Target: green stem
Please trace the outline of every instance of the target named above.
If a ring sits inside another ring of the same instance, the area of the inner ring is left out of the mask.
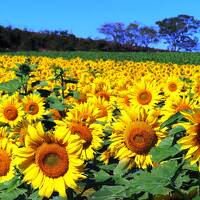
[[[64,103],[65,94],[64,96],[64,81],[63,74],[61,74],[61,79],[62,93],[62,97]]]

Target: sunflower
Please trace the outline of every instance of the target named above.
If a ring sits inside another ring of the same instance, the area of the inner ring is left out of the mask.
[[[75,104],[75,105],[73,109],[71,109],[69,110],[71,111],[66,113],[67,117],[63,118],[62,121],[58,120],[56,120],[54,121],[58,124],[63,121],[64,122],[68,123],[69,122],[82,122],[86,124],[90,124],[94,122],[98,117],[100,113],[100,110],[91,102],[85,102],[87,103]],[[61,124],[63,124],[62,122]]]
[[[31,94],[28,96],[24,97],[22,101],[23,101],[24,108],[25,114],[25,118],[26,116],[27,121],[31,122],[30,123],[39,119],[42,119],[42,115],[46,114],[45,113],[45,109],[44,105],[43,98],[40,97],[39,94]]]
[[[195,79],[193,84],[192,87],[192,93],[194,94],[194,98],[198,98],[196,99],[200,100],[200,80],[199,79]]]
[[[180,93],[183,86],[183,82],[179,80],[179,77],[177,76],[172,76],[172,75],[162,84],[163,92],[164,92],[166,96],[177,95]]]
[[[12,127],[16,125],[17,125],[17,123],[21,121],[24,114],[24,113],[22,109],[21,103],[19,103],[19,98],[17,94],[10,96],[7,95],[3,96],[2,100],[0,104],[0,121],[4,123],[7,123]]]
[[[61,120],[62,117],[60,113],[57,109],[50,109],[49,112],[51,116],[54,120]]]
[[[113,128],[113,132],[110,137],[111,143],[109,147],[114,153],[117,159],[121,160],[125,158],[129,158],[131,163],[135,163],[137,167],[141,168],[145,168],[148,166],[155,166],[151,159],[149,152],[152,148],[160,143],[161,139],[165,137],[165,132],[159,131],[159,126],[158,115],[154,111],[146,112],[145,109],[136,109],[133,107],[129,108],[129,109],[121,111],[121,116],[117,122],[113,123],[112,130]]]
[[[28,127],[30,124],[27,120],[24,120],[20,121],[12,130],[12,134],[11,132],[12,138],[16,144],[20,146],[24,144],[25,138],[28,133]]]
[[[85,160],[89,160],[94,159],[94,156],[97,150],[101,148],[103,144],[103,139],[104,135],[101,124],[96,123],[97,117],[101,114],[99,109],[97,109],[95,105],[94,105],[90,102],[86,102],[88,103],[80,104],[76,104],[76,106],[67,113],[67,117],[63,119],[63,121],[56,120],[55,123],[56,121],[57,126],[66,127],[70,131],[72,135],[79,135],[82,140],[83,145],[83,149],[81,154],[81,158]]]
[[[15,176],[14,167],[15,165],[13,157],[13,153],[16,147],[15,145],[8,141],[8,139],[4,138],[2,139],[0,139],[0,183],[5,182],[10,180]]]
[[[178,142],[181,146],[181,149],[187,149],[188,151],[186,155],[185,154],[185,159],[190,159],[191,165],[192,165],[198,162],[199,168],[199,172],[200,170],[200,165],[199,160],[200,162],[200,109],[195,109],[191,112],[180,112],[183,114],[184,118],[188,120],[188,122],[180,123],[178,124],[184,127],[186,131],[186,136],[185,136],[178,141]]]
[[[85,176],[81,173],[83,162],[79,157],[81,152],[82,146],[79,136],[75,135],[70,135],[66,128],[60,127],[55,130],[54,134],[46,132],[44,132],[41,122],[39,122],[35,127],[31,126],[28,126],[28,133],[25,139],[25,147],[19,148],[16,154],[16,163],[19,168],[24,176],[23,181],[31,184],[34,189],[39,188],[39,195],[49,198],[55,190],[57,192],[63,197],[66,197],[66,189],[69,187],[73,189],[77,187],[75,182],[80,178],[85,178]]]
[[[192,110],[197,104],[196,100],[192,99],[188,96],[184,95],[185,96],[177,96],[171,95],[166,101],[164,106],[161,111],[162,115],[162,120],[163,122],[170,118],[172,116],[179,112],[186,110]]]
[[[90,103],[92,104],[99,109],[100,112],[99,113],[97,116],[97,120],[100,121],[105,122],[103,123],[108,123],[112,121],[113,116],[112,114],[114,109],[113,108],[113,107],[110,102],[103,98],[94,96],[88,99],[88,102],[92,102]]]
[[[163,96],[159,95],[160,91],[160,87],[157,85],[156,81],[152,81],[148,79],[144,78],[138,83],[136,83],[132,90],[132,95],[130,95],[131,100],[130,98],[131,103],[137,107],[142,107],[147,110],[155,107],[158,102],[163,98],[161,97]]]

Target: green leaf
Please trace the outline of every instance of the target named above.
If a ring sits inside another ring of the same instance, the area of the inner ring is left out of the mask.
[[[19,179],[17,178],[19,177],[15,177],[9,181],[5,182],[0,184],[0,191],[2,191],[8,189],[10,191],[16,188],[22,184],[21,180]]]
[[[81,98],[80,93],[78,91],[72,90],[69,92],[69,95],[73,97],[78,100]]]
[[[122,186],[103,186],[102,188],[95,193],[94,194],[90,199],[93,200],[93,199],[96,200],[116,200],[116,198],[125,197],[127,197],[126,190],[129,188]]]
[[[192,200],[200,200],[200,196],[195,196],[197,197],[192,198]]]
[[[170,126],[183,117],[182,116],[179,112],[177,113],[169,118],[169,119],[162,123],[160,127],[161,129],[167,126]]]
[[[69,79],[65,80],[65,83],[72,83],[77,84],[78,82],[78,80],[74,78],[70,78],[72,77],[68,78]]]
[[[185,132],[185,128],[181,126],[175,126],[177,127],[173,128],[168,132],[172,135],[175,135],[180,133]]]
[[[14,200],[21,195],[24,195],[25,194],[27,190],[25,189],[19,188],[21,189],[16,189],[9,192],[1,192],[0,195],[0,199],[10,200]]]
[[[40,197],[37,190],[31,194],[27,199],[28,200],[42,200],[42,197]]]
[[[192,171],[199,171],[198,168],[197,164],[196,163],[192,165],[190,163],[188,160],[185,160],[183,167],[183,169],[186,169]]]
[[[123,158],[125,159],[120,160],[117,166],[114,170],[114,175],[117,176],[121,176],[125,173],[127,172],[127,167],[129,163],[129,159],[127,158]]]
[[[95,173],[94,174],[96,183],[97,182],[103,182],[109,179],[110,178],[111,178],[110,174],[109,174],[103,170],[101,170]]]
[[[190,181],[191,180],[189,176],[190,175],[185,174],[188,173],[186,171],[184,172],[177,177],[175,181],[175,184],[177,188],[182,188],[180,187],[184,184],[182,183],[186,183]]]
[[[179,167],[176,161],[168,161],[159,166],[160,167],[154,168],[152,169],[151,173],[144,171],[140,172],[142,173],[137,173],[134,178],[131,182],[131,186],[135,192],[139,193],[139,192],[143,191],[156,195],[163,195],[168,194],[171,190],[167,187],[171,182],[171,180],[174,175],[178,169]]]
[[[41,87],[48,86],[48,82],[46,81],[40,81],[39,84],[35,85]]]
[[[151,149],[150,153],[152,156],[152,160],[156,162],[160,162],[167,159],[168,158],[175,156],[175,155],[181,151],[180,149],[180,145],[177,144],[173,145],[172,146],[173,141],[173,137],[168,137],[164,139],[158,146]]]
[[[22,85],[21,83],[18,79],[14,79],[7,82],[3,83],[0,83],[0,90],[4,91],[10,94],[12,94],[18,90],[16,89],[19,89]]]
[[[114,170],[115,167],[116,169],[117,164],[116,163],[112,163],[114,164],[104,165],[99,166],[100,168],[104,170],[109,172]]]
[[[55,96],[50,96],[46,98],[46,100],[49,104],[51,109],[52,108],[57,109],[57,110],[62,111],[67,108],[66,106],[61,103],[59,99]]]

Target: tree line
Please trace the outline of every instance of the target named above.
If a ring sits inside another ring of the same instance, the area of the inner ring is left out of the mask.
[[[123,23],[119,22],[109,23],[105,23],[98,28],[99,33],[105,34],[105,39],[79,38],[65,30],[59,31],[47,31],[35,32],[24,29],[14,28],[10,26],[6,27],[0,25],[0,51],[17,51],[22,50],[27,51],[31,50],[40,51],[44,50],[67,51],[74,51],[78,50],[85,51],[162,51],[161,49],[149,48],[158,43],[163,43],[167,45],[167,51],[191,51],[196,49],[199,45],[199,38],[200,20],[195,19],[193,16],[183,15],[177,15],[179,16],[164,19],[156,22],[156,26],[146,26],[136,22],[128,24],[127,26]]]
[[[172,51],[189,51],[196,50],[199,46],[199,40],[200,20],[196,19],[192,16],[186,15],[179,15],[175,17],[166,18],[162,20],[155,22],[156,26],[150,26],[142,25],[138,23],[131,23],[125,26],[125,24],[120,22],[114,23],[105,23],[98,29],[100,33],[105,34],[107,41],[113,41],[120,44],[138,47],[136,46],[148,47],[153,44],[159,43],[163,43],[167,45],[167,50]]]

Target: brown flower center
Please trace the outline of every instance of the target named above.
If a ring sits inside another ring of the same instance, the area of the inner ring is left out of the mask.
[[[39,107],[37,103],[30,101],[32,102],[28,102],[25,106],[25,111],[30,114],[33,115],[37,114],[39,111]]]
[[[100,113],[98,117],[101,118],[102,117],[106,117],[108,114],[107,108],[105,106],[101,105],[99,105],[98,108],[100,109]]]
[[[145,105],[150,103],[152,99],[152,95],[148,90],[144,90],[140,92],[137,97],[137,100],[140,104]]]
[[[110,99],[110,95],[107,93],[103,91],[101,91],[96,94],[96,95],[102,98],[105,98],[106,101],[109,101]]]
[[[177,89],[177,84],[175,82],[172,82],[168,83],[168,89],[172,92],[176,91]]]
[[[11,159],[10,158],[6,151],[5,151],[1,149],[0,150],[0,177],[2,176],[6,176],[8,172],[9,172]]]
[[[50,144],[44,143],[37,149],[35,158],[36,162],[42,171],[45,175],[51,178],[57,178],[64,175],[67,172],[69,164],[68,155],[64,147],[63,147],[58,144]]]
[[[124,103],[128,106],[130,106],[130,103],[129,98],[126,94],[124,97]]]
[[[145,122],[133,122],[130,128],[127,128],[125,131],[125,143],[128,149],[138,154],[147,154],[150,150],[153,146],[154,147],[157,142],[157,137],[154,130],[153,131],[152,127]]]
[[[4,112],[4,116],[6,119],[11,121],[15,120],[18,116],[18,112],[15,106],[14,105],[10,105],[6,107],[5,106]]]
[[[87,147],[91,144],[92,139],[93,139],[91,131],[88,127],[79,123],[73,123],[72,128],[71,126],[71,131],[73,134],[77,134],[75,133],[79,134],[82,139],[85,140],[86,144],[85,142],[84,146]]]
[[[51,109],[50,111],[52,114],[52,118],[55,120],[60,120],[61,118],[61,116],[58,110],[54,109]]]

